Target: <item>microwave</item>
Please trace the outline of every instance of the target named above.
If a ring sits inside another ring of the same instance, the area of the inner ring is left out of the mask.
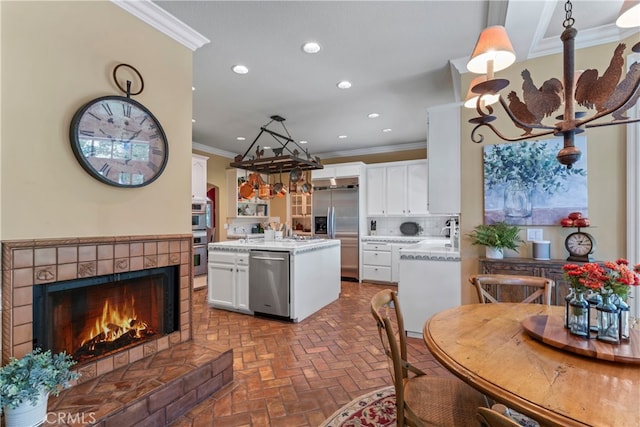
[[[205,230],[207,227],[207,216],[205,212],[201,213],[192,212],[192,230]]]

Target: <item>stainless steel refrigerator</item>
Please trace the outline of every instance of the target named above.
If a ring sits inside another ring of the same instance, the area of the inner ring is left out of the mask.
[[[357,178],[343,178],[328,180],[313,180],[314,189],[312,198],[314,233],[317,237],[323,237],[341,240],[341,275],[343,280],[359,281],[359,214],[358,209],[359,187]]]

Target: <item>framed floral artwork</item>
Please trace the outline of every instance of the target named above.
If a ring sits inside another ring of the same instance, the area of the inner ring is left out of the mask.
[[[587,153],[586,138],[582,136],[575,136],[575,145],[583,152],[580,159],[570,170],[556,160],[557,153],[563,146],[563,138],[502,144],[488,145],[483,147],[484,173],[484,223],[489,224],[501,221],[514,225],[559,225],[561,219],[571,212],[582,212],[583,216],[588,217],[587,166]]]

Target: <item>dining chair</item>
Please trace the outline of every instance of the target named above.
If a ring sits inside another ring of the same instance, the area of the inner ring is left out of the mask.
[[[469,281],[476,289],[480,303],[518,302],[525,303],[539,303],[547,305],[551,305],[551,295],[552,289],[555,284],[553,280],[543,277],[519,275],[487,274],[479,274],[470,276]]]
[[[428,425],[449,426],[468,426],[479,425],[476,416],[477,407],[488,404],[483,395],[455,377],[447,377],[431,376],[409,363],[407,357],[407,346],[403,318],[395,290],[386,289],[375,294],[371,301],[371,311],[376,322],[384,351],[390,361],[389,365],[395,390],[398,426],[424,426]]]

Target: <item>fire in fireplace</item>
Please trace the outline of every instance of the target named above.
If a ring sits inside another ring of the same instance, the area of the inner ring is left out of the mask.
[[[88,362],[174,331],[178,329],[178,292],[179,288],[178,267],[172,266],[41,285],[34,287],[34,346],[50,349],[55,352],[65,351],[80,363]]]

